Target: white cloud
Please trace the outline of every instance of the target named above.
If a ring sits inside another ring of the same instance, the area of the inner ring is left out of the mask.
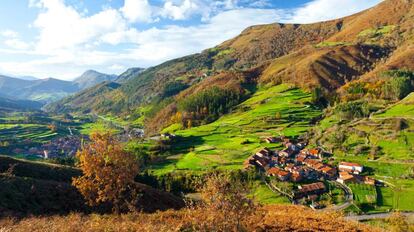
[[[29,44],[19,39],[15,38],[11,39],[9,39],[4,41],[4,44],[9,47],[12,48],[20,50],[24,50],[29,48],[30,46]]]
[[[149,0],[125,0],[124,5],[124,6],[120,9],[123,14],[129,21],[130,22],[136,23],[141,22],[152,22],[154,21],[153,16],[153,8],[148,1]]]
[[[40,30],[39,40],[37,46],[38,51],[41,52],[49,53],[57,49],[70,48],[87,43],[94,40],[99,40],[99,38],[108,34],[109,33],[118,33],[127,30],[127,25],[120,13],[114,9],[106,9],[96,14],[89,17],[84,17],[72,7],[64,4],[63,0],[42,0],[38,2],[37,6],[46,11],[39,14],[33,25]]]
[[[171,0],[166,0],[165,4],[164,5],[162,15],[169,18],[176,20],[183,20],[202,9],[202,8],[206,6],[201,6],[201,2],[197,3],[197,1],[191,0],[184,0],[181,4],[177,5]]]
[[[32,27],[39,30],[39,35],[32,43],[28,44],[20,40],[18,33],[10,30],[2,31],[0,33],[9,49],[0,48],[0,54],[12,54],[11,58],[17,56],[25,57],[28,62],[16,61],[0,61],[0,70],[16,75],[29,75],[43,77],[53,76],[57,78],[70,79],[79,75],[88,69],[97,69],[104,72],[113,73],[120,73],[128,67],[146,67],[155,65],[167,60],[197,52],[216,45],[239,34],[242,30],[251,25],[275,22],[298,22],[307,23],[346,16],[374,5],[381,0],[315,0],[295,10],[259,9],[270,2],[266,0],[222,0],[218,1],[196,0],[165,0],[164,4],[159,6],[150,5],[147,0],[126,0],[123,7],[116,9],[106,7],[96,14],[89,15],[69,5],[65,4],[64,0],[31,0],[31,6],[39,9],[38,18],[32,23]],[[202,16],[202,22],[192,26],[182,26],[174,25],[157,27],[155,23],[152,28],[139,31],[135,23],[153,23],[159,19],[167,18],[175,20],[184,20],[196,15]],[[241,7],[242,2],[245,7]]]
[[[322,21],[330,20],[350,15],[356,13],[373,6],[377,4],[383,0],[313,0],[304,6],[300,8],[296,9],[291,19],[287,20],[290,22],[297,23],[310,23]]]
[[[118,71],[116,72],[123,71],[124,71],[128,68],[123,65],[117,64],[113,64],[115,65],[112,65],[108,68],[111,70]]]
[[[15,31],[11,30],[8,29],[8,30],[1,31],[0,34],[2,37],[11,38],[16,38],[20,35]]]

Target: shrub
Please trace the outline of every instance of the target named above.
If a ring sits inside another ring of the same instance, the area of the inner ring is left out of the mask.
[[[134,179],[139,170],[137,161],[134,156],[126,152],[121,144],[108,134],[100,134],[94,133],[91,137],[92,142],[77,153],[77,157],[79,160],[79,165],[84,175],[73,179],[73,184],[80,192],[90,206],[97,206],[103,203],[110,203],[114,212],[118,213],[130,210],[136,205],[138,195],[135,189],[135,184]]]
[[[351,102],[343,103],[337,106],[335,110],[340,116],[343,120],[350,120],[355,118],[368,117],[370,113],[370,109],[368,103],[364,101],[355,101]]]

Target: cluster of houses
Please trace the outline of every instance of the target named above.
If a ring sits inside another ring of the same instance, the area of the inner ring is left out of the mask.
[[[336,181],[343,184],[356,183],[375,184],[375,180],[368,177],[360,176],[363,170],[363,166],[356,163],[341,162],[337,167],[329,164],[324,163],[323,159],[326,154],[320,149],[306,149],[307,142],[294,142],[287,138],[282,137],[278,138],[274,137],[269,137],[264,140],[269,143],[276,143],[281,142],[285,148],[280,151],[266,148],[262,149],[248,158],[244,164],[246,168],[257,167],[266,173],[266,175],[274,177],[281,181],[298,182],[320,181],[327,180]],[[301,185],[296,193],[298,198],[307,195],[321,194],[326,191],[325,185],[321,182],[305,185]]]
[[[69,136],[65,137],[62,137],[54,139],[47,143],[37,147],[33,147],[17,148],[13,150],[13,153],[18,154],[32,155],[41,158],[47,159],[61,157],[71,157],[75,155],[77,151],[81,148],[83,141],[87,139],[87,137],[81,136]]]

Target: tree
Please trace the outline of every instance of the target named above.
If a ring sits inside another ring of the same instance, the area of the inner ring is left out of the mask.
[[[97,206],[101,204],[110,204],[114,213],[119,213],[130,210],[135,206],[138,199],[138,196],[134,179],[137,175],[139,171],[138,163],[133,155],[125,151],[123,146],[108,133],[103,134],[93,133],[91,136],[91,143],[83,147],[76,155],[79,161],[79,166],[82,170],[83,176],[74,179],[73,184],[80,192],[90,206]]]
[[[202,211],[211,216],[207,218],[202,222],[196,223],[198,227],[196,230],[207,231],[245,231],[246,225],[246,219],[253,215],[258,211],[257,207],[254,203],[252,199],[248,198],[248,189],[246,183],[241,182],[238,178],[232,178],[224,173],[212,173],[206,178],[204,186],[201,189],[201,195],[203,202]]]
[[[276,120],[280,120],[282,117],[282,116],[281,112],[276,112],[275,117]]]
[[[51,124],[47,126],[50,131],[52,132],[56,132],[57,131],[57,127],[56,124]]]

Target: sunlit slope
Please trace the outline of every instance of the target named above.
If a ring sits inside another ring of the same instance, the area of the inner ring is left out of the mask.
[[[300,135],[306,131],[312,126],[312,122],[321,115],[321,111],[310,104],[311,98],[311,94],[305,92],[299,89],[286,85],[280,85],[269,88],[265,88],[258,91],[249,99],[242,103],[231,113],[210,124],[184,130],[180,130],[180,125],[175,124],[163,130],[173,132],[182,138],[174,145],[174,151],[176,155],[170,157],[166,163],[152,167],[158,172],[167,172],[175,169],[182,170],[205,170],[214,167],[222,169],[240,169],[244,160],[256,150],[265,146],[273,146],[265,143],[263,139],[267,136],[276,135],[296,136]]]

